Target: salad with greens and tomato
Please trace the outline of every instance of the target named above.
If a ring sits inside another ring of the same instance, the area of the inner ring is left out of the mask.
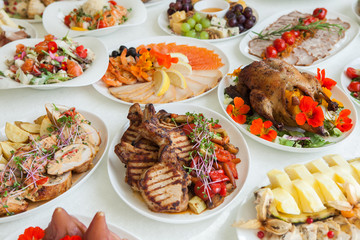
[[[47,35],[44,40],[36,44],[34,47],[21,44],[16,45],[16,50],[12,59],[6,61],[5,65],[9,68],[4,71],[3,75],[23,84],[30,85],[37,85],[52,84],[67,81],[79,76],[82,75],[85,70],[88,69],[95,58],[95,54],[91,50],[76,42],[66,36],[60,40],[52,35]]]
[[[351,83],[347,86],[347,89],[351,92],[350,94],[353,98],[357,100],[358,103],[360,103],[360,69],[356,69],[352,67],[348,67],[345,72],[346,76],[351,79]]]

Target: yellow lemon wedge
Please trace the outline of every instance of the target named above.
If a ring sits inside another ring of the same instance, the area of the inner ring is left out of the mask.
[[[189,61],[186,55],[185,55],[181,53],[170,53],[170,56],[173,58],[178,58],[178,60],[186,63],[189,63]]]
[[[177,87],[184,89],[185,89],[187,85],[186,82],[185,78],[179,71],[172,69],[167,69],[169,70],[165,70],[165,71],[168,76],[170,80],[170,83]]]
[[[191,75],[192,73],[192,69],[191,65],[187,63],[180,60],[176,63],[172,63],[169,69],[175,70],[179,71],[182,75],[188,76],[186,75]]]
[[[155,70],[153,77],[154,81],[155,93],[156,96],[160,96],[162,95],[169,89],[170,85],[170,81],[169,77],[165,71],[163,70],[157,70],[156,72]]]
[[[79,27],[71,27],[71,30],[80,31],[89,31],[87,29]]]

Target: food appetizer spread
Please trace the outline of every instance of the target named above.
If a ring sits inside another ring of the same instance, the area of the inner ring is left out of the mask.
[[[135,102],[144,104],[149,103],[165,103],[184,100],[201,94],[215,87],[223,77],[222,73],[219,69],[224,65],[220,57],[212,50],[200,47],[185,45],[178,45],[175,43],[159,43],[157,44],[141,45],[136,48],[132,47],[120,46],[119,51],[114,50],[111,55],[107,71],[102,80],[109,88],[109,92],[117,98],[127,102]]]
[[[241,4],[231,1],[229,9],[226,13],[225,17],[221,17],[216,15],[218,11],[223,11],[223,9],[214,7],[210,8],[202,9],[202,11],[195,11],[193,4],[191,0],[178,0],[175,2],[170,3],[167,12],[168,16],[169,26],[173,33],[184,36],[203,39],[217,39],[235,36],[246,31],[254,26],[257,20],[253,13],[252,8],[246,6],[245,1],[240,1]]]
[[[53,213],[52,218],[47,228],[43,229],[39,227],[29,227],[25,230],[23,234],[19,235],[18,240],[84,240],[98,240],[102,239],[111,240],[126,240],[119,237],[114,233],[109,230],[106,221],[104,212],[98,212],[96,213],[88,227],[87,227],[80,221],[75,217],[67,213],[64,209],[59,207],[55,209]]]
[[[45,7],[54,2],[58,0],[20,0],[22,1],[16,0],[4,0],[4,8],[7,13],[11,15],[10,16],[14,18],[27,19],[41,19],[42,14],[45,9]]]
[[[152,104],[147,104],[142,111],[138,103],[130,107],[128,115],[130,125],[123,135],[120,142],[115,147],[114,151],[119,158],[126,166],[126,175],[125,180],[133,190],[141,194],[150,211],[166,213],[178,213],[190,210],[198,215],[207,209],[213,209],[222,204],[225,198],[234,191],[238,177],[237,164],[242,161],[235,155],[240,151],[237,147],[231,144],[226,129],[223,129],[217,120],[207,118],[201,113],[188,113],[184,115],[179,115],[175,113],[169,113],[164,110],[156,112]]]
[[[291,64],[298,66],[307,66],[312,65],[315,61],[327,57],[331,52],[339,41],[345,37],[346,30],[350,28],[350,24],[339,19],[327,19],[327,10],[324,8],[316,8],[312,14],[295,11],[283,16],[259,33],[255,33],[258,35],[249,42],[249,53],[262,59],[269,58],[279,58]]]
[[[261,188],[255,192],[255,199],[257,218],[253,220],[236,222],[233,226],[245,229],[258,229],[257,236],[262,239],[358,239],[360,228],[359,222],[360,218],[360,210],[359,206],[360,198],[360,162],[359,158],[346,161],[340,155],[334,154],[303,164],[294,164],[286,167],[284,171],[276,169],[272,170],[267,173],[270,183],[270,185]]]
[[[37,85],[52,84],[67,81],[79,76],[88,68],[95,58],[94,53],[90,50],[79,44],[66,36],[62,39],[58,39],[52,35],[47,35],[44,40],[33,46],[26,46],[22,44],[17,45],[13,58],[6,61],[8,69],[3,73],[5,76],[23,84],[30,85]]]
[[[92,168],[92,162],[98,152],[101,139],[98,132],[84,116],[73,108],[51,104],[45,104],[47,114],[36,119],[34,123],[24,122],[6,123],[5,129],[5,133],[8,140],[0,142],[0,148],[2,153],[0,161],[0,216],[7,216],[12,215],[26,211],[30,207],[32,202],[36,202],[50,200],[60,195],[69,189],[72,185],[73,177],[85,172]]]
[[[122,24],[127,20],[131,10],[117,4],[116,1],[94,0],[89,0],[80,7],[76,8],[64,17],[64,22],[66,26],[73,30],[82,31],[93,30],[103,28],[110,27]]]
[[[6,12],[2,9],[0,11],[0,47],[4,46],[5,45],[10,42],[17,40],[26,38],[30,38],[30,35],[23,30],[25,29],[21,27],[12,20],[10,18]]]
[[[268,141],[287,146],[299,148],[316,148],[324,146],[331,143],[335,139],[353,128],[352,119],[348,116],[351,114],[351,110],[345,108],[342,102],[335,99],[331,99],[332,91],[337,83],[332,79],[325,77],[325,70],[318,69],[317,77],[305,72],[300,72],[293,66],[279,59],[272,58],[261,61],[254,62],[242,69],[237,69],[232,75],[234,78],[234,84],[225,89],[226,111],[233,120],[239,124],[247,124],[247,130],[259,137]]]
[[[359,102],[360,100],[360,69],[356,69],[352,67],[348,67],[345,72],[347,77],[351,79],[351,83],[347,86],[347,89],[351,92],[350,95]]]

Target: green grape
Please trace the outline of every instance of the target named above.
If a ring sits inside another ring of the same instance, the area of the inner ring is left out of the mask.
[[[191,30],[187,32],[186,32],[185,36],[188,37],[196,38],[196,34],[195,30]]]
[[[195,25],[195,30],[198,32],[202,31],[202,25],[199,23]]]
[[[192,19],[193,18],[196,22],[200,22],[202,18],[201,14],[197,12],[193,15]]]
[[[202,18],[200,22],[204,30],[205,29],[207,28],[210,27],[210,20],[206,18]]]
[[[189,32],[191,28],[189,24],[187,23],[182,23],[181,26],[181,31],[187,33],[185,32]]]
[[[189,18],[187,21],[187,22],[190,26],[191,28],[195,28],[194,27],[196,23],[196,22],[193,18]]]
[[[209,35],[208,32],[204,31],[203,30],[200,34],[200,39],[209,39]]]

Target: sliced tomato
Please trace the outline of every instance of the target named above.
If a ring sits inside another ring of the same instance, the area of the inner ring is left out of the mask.
[[[36,76],[40,76],[41,74],[42,73],[36,65],[34,65],[32,70],[32,74]]]
[[[182,127],[182,128],[186,135],[190,135],[193,131],[194,128],[195,130],[196,125],[194,124],[187,124]]]
[[[266,58],[276,58],[278,53],[275,47],[271,45],[272,46],[269,46],[266,48],[265,55]]]
[[[346,71],[346,75],[351,79],[353,79],[360,76],[360,71],[359,69],[351,68],[353,67],[348,67]]]
[[[99,20],[98,24],[98,28],[104,28],[108,27],[108,26],[107,22],[103,19],[101,20]]]
[[[68,26],[70,26],[71,21],[71,17],[72,16],[68,15],[64,17],[64,24]]]
[[[354,81],[350,83],[348,87],[348,90],[352,92],[360,92],[360,82]]]

